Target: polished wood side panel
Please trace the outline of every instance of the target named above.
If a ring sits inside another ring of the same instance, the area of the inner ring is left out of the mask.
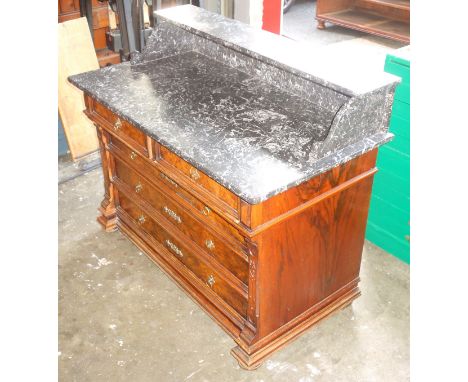
[[[250,328],[246,328],[246,333],[251,336],[240,336],[245,341],[233,350],[233,354],[243,367],[249,369],[255,368],[273,351],[281,347],[325,315],[349,303],[359,295],[358,283],[361,258],[373,177],[367,175],[341,191],[334,193],[303,211],[277,224],[262,232],[254,239],[258,250],[258,255],[255,278],[256,306],[249,305],[249,309],[256,310],[256,329],[253,336]]]
[[[260,320],[258,327],[259,335],[265,335],[280,327],[302,313],[310,307],[318,303],[334,292],[358,277],[372,183],[372,178],[366,178],[354,186],[326,199],[307,210],[261,234],[259,238],[259,261],[262,265],[259,271],[258,280],[260,287],[260,317],[268,319]]]
[[[161,160],[167,163],[180,171],[194,182],[207,190],[231,207],[234,211],[238,211],[239,207],[239,198],[227,189],[217,183],[212,179],[201,171],[195,168],[191,165],[171,152],[162,145],[160,149]]]

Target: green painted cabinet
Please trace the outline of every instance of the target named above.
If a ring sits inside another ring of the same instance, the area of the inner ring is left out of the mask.
[[[408,263],[410,262],[410,119],[410,70],[409,47],[405,47],[392,55],[387,55],[384,68],[386,72],[399,76],[402,80],[396,89],[389,130],[395,135],[393,141],[380,148],[377,161],[377,166],[379,170],[375,176],[366,234],[367,239],[391,254]]]

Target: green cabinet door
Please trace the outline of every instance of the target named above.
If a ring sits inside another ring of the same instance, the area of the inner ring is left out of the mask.
[[[399,76],[402,80],[396,88],[389,129],[395,136],[391,142],[379,149],[377,164],[379,170],[375,176],[367,227],[366,238],[381,248],[407,263],[410,262],[410,119],[410,62],[407,56],[409,46],[394,55],[387,55],[384,68],[386,72]]]

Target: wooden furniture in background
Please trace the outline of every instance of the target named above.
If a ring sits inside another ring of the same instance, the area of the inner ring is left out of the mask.
[[[80,12],[80,0],[58,0],[58,22],[60,23],[66,21],[75,19],[81,17]]]
[[[59,63],[58,83],[59,87],[58,107],[60,118],[62,122],[70,152],[73,160],[81,157],[98,149],[98,142],[93,124],[85,116],[82,111],[85,107],[83,99],[83,93],[78,89],[68,82],[67,77],[70,75],[98,69],[99,65],[96,56],[92,42],[88,24],[85,17],[58,23]]]
[[[107,231],[120,230],[154,261],[214,319],[238,344],[231,352],[243,368],[254,369],[274,351],[280,348],[327,315],[350,304],[360,293],[358,288],[360,264],[376,158],[376,149],[256,205],[249,204],[120,117],[86,94],[86,115],[96,123],[101,153],[105,190],[98,220]]]
[[[120,63],[120,58],[119,54],[108,49],[106,43],[106,33],[109,29],[110,24],[109,15],[109,8],[107,2],[100,2],[97,0],[92,0],[92,17],[93,15],[92,34],[93,41],[100,68],[107,65]],[[59,23],[81,17],[80,14],[80,0],[58,0],[58,21]]]
[[[319,29],[324,29],[326,22],[392,39],[406,43],[410,43],[410,0],[317,0],[316,11],[316,17]]]
[[[120,63],[120,54],[107,48],[106,37],[106,33],[109,29],[110,26],[108,2],[100,2],[97,0],[92,0],[93,14],[93,40],[100,67],[106,66],[110,64],[115,64]]]

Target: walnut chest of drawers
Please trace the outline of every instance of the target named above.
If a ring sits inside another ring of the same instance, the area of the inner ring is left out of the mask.
[[[106,191],[98,220],[108,232],[118,229],[126,235],[168,274],[216,320],[238,345],[231,352],[244,368],[257,368],[265,358],[319,320],[335,310],[345,306],[358,296],[359,269],[376,155],[376,150],[368,153],[298,186],[256,205],[248,204],[203,173],[92,99],[86,96],[86,114],[96,123],[100,144]]]
[[[156,263],[230,335],[237,345],[231,352],[242,367],[253,370],[274,351],[282,347],[321,319],[351,303],[360,293],[358,287],[360,266],[370,197],[378,147],[393,138],[387,131],[396,82],[393,76],[366,71],[364,75],[343,75],[294,57],[299,49],[294,42],[222,17],[192,6],[183,6],[156,12],[157,23],[144,51],[129,62],[70,77],[70,81],[85,93],[86,115],[95,123],[99,139],[105,190],[98,220],[107,231],[120,230]]]

